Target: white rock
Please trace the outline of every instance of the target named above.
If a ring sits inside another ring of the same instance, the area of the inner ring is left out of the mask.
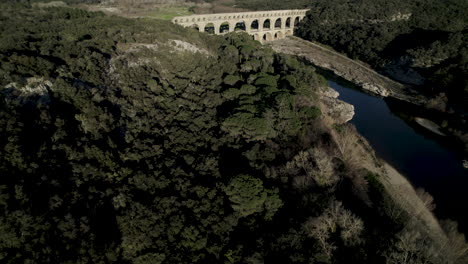
[[[353,118],[355,113],[354,108],[354,106],[350,104],[340,100],[336,98],[328,97],[322,97],[321,99],[322,103],[325,107],[322,110],[326,113],[323,113],[327,115],[333,119],[335,123],[340,124],[341,124],[345,123],[349,121]]]
[[[338,98],[339,94],[338,92],[330,87],[326,86],[322,86],[324,87],[320,87],[318,91],[319,95],[320,95],[324,97],[334,98]]]
[[[361,85],[363,89],[370,91],[378,95],[385,97],[389,96],[390,94],[388,90],[382,87],[368,83],[362,83]]]

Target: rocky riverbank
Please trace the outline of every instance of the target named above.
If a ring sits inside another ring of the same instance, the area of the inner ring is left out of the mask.
[[[302,39],[295,37],[290,37],[285,39],[274,41],[269,44],[275,51],[300,57],[321,68],[332,71],[335,74],[359,86],[364,90],[376,95],[384,97],[391,97],[419,105],[424,105],[428,99],[414,91],[409,87],[394,81],[378,73],[361,63],[348,58],[332,50]]]
[[[416,106],[433,111],[437,111],[439,115],[445,118],[438,117],[438,120],[429,120],[441,127],[440,133],[446,134],[452,136],[464,144],[464,152],[468,154],[468,134],[463,126],[466,126],[463,115],[456,115],[445,112],[445,109],[433,104],[434,98],[429,98],[412,89],[408,86],[404,85],[378,73],[363,63],[358,61],[353,60],[331,49],[318,44],[295,37],[289,37],[285,39],[273,41],[268,44],[277,52],[293,55],[303,59],[320,68],[331,71],[336,75],[352,83],[357,85],[363,90],[374,95],[385,97],[389,97],[404,101]],[[447,120],[446,125],[442,126],[440,122]],[[330,99],[325,99],[321,101],[326,101]]]
[[[339,99],[338,100],[339,93],[331,88],[329,87],[323,87],[319,89],[320,101],[323,106],[321,110],[325,112],[323,113],[335,121],[336,123],[341,124],[345,123],[351,120],[355,114],[354,110],[354,106]]]
[[[372,147],[363,136],[353,129],[349,129],[348,143],[353,144],[353,155],[357,155],[356,166],[380,176],[378,180],[383,186],[384,195],[394,201],[396,208],[386,208],[394,213],[394,217],[401,217],[404,213],[408,218],[407,220],[415,235],[424,237],[430,240],[432,245],[437,245],[437,248],[443,248],[451,243],[450,239],[431,210],[431,205],[413,186],[403,175],[385,161],[378,157]],[[327,120],[323,123],[328,124],[333,140],[338,140],[333,128],[336,125],[344,125],[353,118],[355,113],[354,106],[339,99],[338,100],[339,93],[330,87],[321,87],[318,92],[320,99],[322,112],[326,115],[323,117]]]

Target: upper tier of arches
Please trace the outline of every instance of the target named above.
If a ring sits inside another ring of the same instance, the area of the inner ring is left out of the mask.
[[[210,22],[232,20],[257,19],[263,18],[282,17],[296,17],[294,16],[304,17],[308,9],[299,9],[295,10],[285,10],[263,11],[250,12],[230,13],[206,14],[186,16],[179,16],[172,19],[172,22],[179,24],[185,23],[206,22]]]

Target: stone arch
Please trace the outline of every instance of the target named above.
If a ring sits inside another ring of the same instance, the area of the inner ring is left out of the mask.
[[[271,33],[269,32],[265,33],[263,36],[263,40],[265,41],[269,41],[273,40],[273,37]]]
[[[294,20],[294,27],[295,27],[299,24],[300,18],[301,17],[296,17]]]
[[[250,27],[252,31],[258,31],[259,29],[259,22],[257,19],[251,22],[251,27]]]
[[[291,28],[291,22],[292,18],[290,17],[289,16],[286,20],[285,27],[287,28]]]
[[[291,30],[287,30],[285,34],[286,36],[293,35],[292,31]]]
[[[279,31],[275,33],[274,38],[275,39],[283,39],[284,37],[284,36],[283,32]]]
[[[281,28],[282,26],[282,20],[283,19],[280,18],[276,19],[274,26],[274,28]]]
[[[246,28],[246,23],[243,21],[239,21],[241,22],[237,22],[234,27],[234,31],[246,31],[247,27]]]
[[[205,25],[204,30],[204,32],[206,32],[210,34],[215,34],[215,25],[212,23],[207,23],[209,24]]]
[[[263,29],[271,29],[271,21],[270,19],[266,19],[263,23]]]
[[[189,27],[197,30],[198,32],[200,28],[201,27],[197,24],[193,24],[190,26]]]
[[[222,33],[226,33],[230,32],[230,26],[229,22],[224,22],[220,24],[219,29],[219,31],[222,35]]]
[[[254,34],[253,37],[254,40],[261,41],[261,38],[259,34]]]

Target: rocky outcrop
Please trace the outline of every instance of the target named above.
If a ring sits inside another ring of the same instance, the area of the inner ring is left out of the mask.
[[[324,114],[332,119],[334,123],[341,124],[345,123],[349,121],[353,118],[355,113],[354,110],[354,106],[343,101],[338,99],[339,93],[331,88],[329,87],[323,87],[319,89],[318,93],[320,96],[320,100],[323,106],[322,110]]]
[[[319,88],[318,93],[321,97],[336,98],[338,98],[340,94],[335,90],[328,86],[323,86]]]
[[[176,52],[185,51],[187,51],[193,53],[200,53],[204,55],[210,55],[209,51],[205,49],[200,48],[190,43],[180,40],[169,40],[169,41]]]
[[[385,97],[389,96],[390,94],[389,90],[388,90],[381,86],[372,84],[370,83],[363,83],[355,82],[358,84],[365,90],[370,91],[370,92],[380,96]]]
[[[442,132],[440,131],[441,127],[432,121],[430,120],[418,117],[416,117],[415,120],[419,125],[431,131],[436,134],[440,135],[441,136],[447,136]]]

